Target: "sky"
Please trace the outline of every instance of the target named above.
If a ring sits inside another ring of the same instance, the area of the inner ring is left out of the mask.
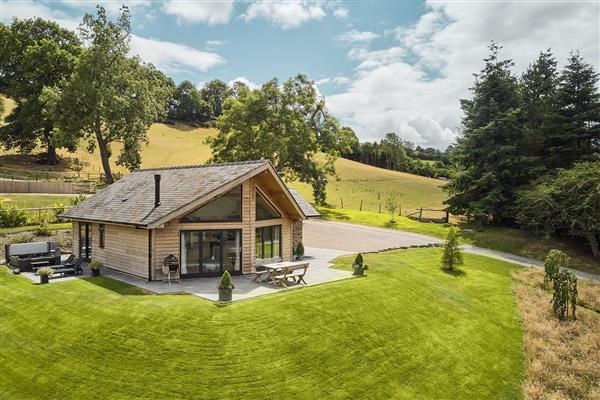
[[[422,146],[444,149],[457,138],[461,114],[459,99],[468,97],[475,73],[481,70],[491,39],[503,46],[501,55],[514,61],[514,72],[520,75],[541,51],[551,47],[561,67],[572,50],[579,50],[586,60],[600,70],[600,1],[398,1],[386,0],[364,1],[309,0],[286,1],[211,1],[177,0],[154,1],[138,0],[104,1],[61,0],[49,1],[24,1],[0,0],[0,22],[7,24],[14,18],[40,17],[53,20],[75,31],[85,13],[95,13],[96,3],[104,6],[111,17],[115,17],[122,3],[128,5],[132,13],[131,53],[154,65],[176,81],[189,80],[201,87],[203,83],[215,78],[230,82],[240,79],[254,88],[273,77],[283,81],[300,73],[307,75],[325,98],[328,109],[344,125],[352,127],[361,140],[379,140],[388,132],[395,132],[401,137]]]

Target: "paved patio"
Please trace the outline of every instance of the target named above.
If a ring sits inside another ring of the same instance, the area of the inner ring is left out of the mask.
[[[330,261],[341,255],[351,254],[347,251],[315,248],[305,248],[306,258],[310,265],[305,276],[307,285],[297,285],[291,284],[287,289],[276,286],[272,284],[260,283],[253,281],[253,276],[247,275],[235,275],[231,277],[235,288],[233,292],[233,301],[252,298],[282,291],[289,290],[351,278],[351,272],[332,269]],[[158,294],[180,293],[185,292],[213,301],[218,301],[218,295],[217,286],[221,277],[183,279],[180,283],[164,283],[160,281],[149,282],[144,279],[132,276],[108,269],[103,269],[102,274],[104,275]],[[84,274],[80,276],[72,276],[50,279],[51,284],[88,277],[91,275],[90,270],[84,267]],[[21,273],[35,282],[39,282],[39,277],[31,273]]]

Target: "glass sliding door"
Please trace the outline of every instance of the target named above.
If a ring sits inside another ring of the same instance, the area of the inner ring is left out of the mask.
[[[92,255],[91,250],[92,250],[91,246],[92,242],[91,237],[91,224],[83,223],[79,223],[79,258],[89,261]]]
[[[194,231],[181,232],[181,249],[180,251],[181,275],[199,275],[200,273],[200,232]]]
[[[180,252],[181,266],[182,277],[215,276],[221,275],[226,270],[232,273],[241,273],[241,230],[206,230],[204,231],[181,231],[181,248]]]
[[[235,230],[224,231],[223,246],[223,269],[231,273],[236,272],[241,272],[241,250],[240,231]]]
[[[216,275],[221,271],[222,259],[222,248],[221,244],[222,234],[221,236],[222,231],[202,231],[201,259],[202,261],[202,274],[207,275]]]

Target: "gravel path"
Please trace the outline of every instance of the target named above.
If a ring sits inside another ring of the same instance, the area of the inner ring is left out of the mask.
[[[409,247],[439,245],[443,240],[425,235],[396,230],[339,222],[319,220],[308,220],[304,222],[303,242],[306,247],[325,248],[351,252],[374,252],[405,247]],[[519,256],[504,252],[468,245],[462,246],[466,252],[480,255],[528,267],[543,268],[543,261]],[[581,278],[600,281],[600,275],[576,270],[570,270]]]

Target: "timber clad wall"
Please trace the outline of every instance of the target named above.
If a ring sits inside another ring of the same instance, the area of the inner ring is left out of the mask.
[[[105,224],[105,239],[104,248],[100,248],[99,237],[99,224],[95,223],[92,226],[92,259],[101,262],[107,267],[148,279],[148,237],[149,231],[145,229],[137,229],[133,227],[126,226]]]

